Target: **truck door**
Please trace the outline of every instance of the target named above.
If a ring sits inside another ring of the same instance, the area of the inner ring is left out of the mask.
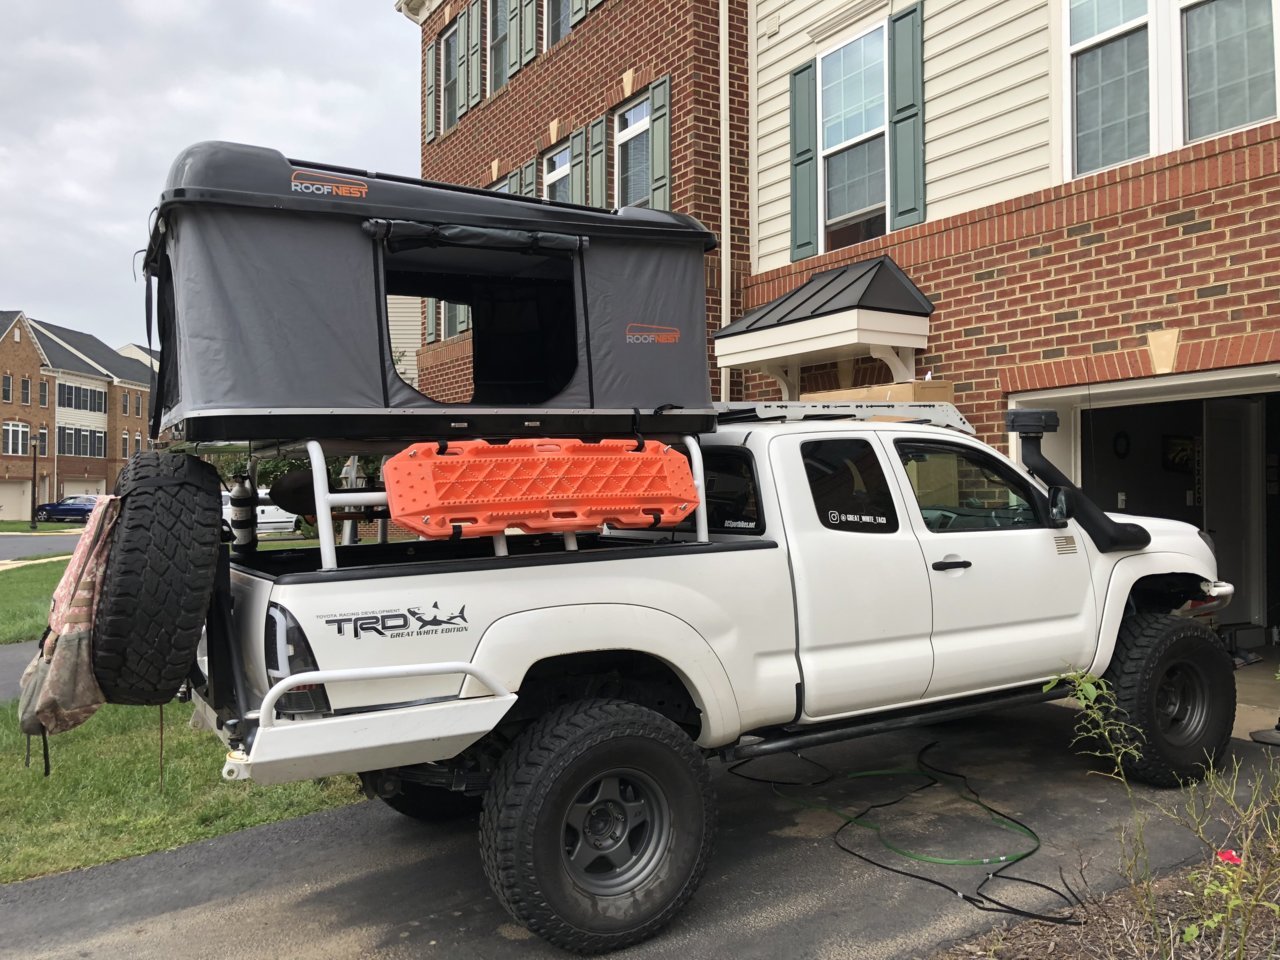
[[[1029,481],[1000,459],[978,447],[934,439],[896,437],[891,441],[901,468],[897,475],[911,501],[906,515],[917,535],[928,565],[932,597],[934,670],[926,695],[930,698],[1031,681],[1082,668],[1091,663],[1096,647],[1097,622],[1089,562],[1081,534],[1073,524],[1065,528],[1048,528],[1042,502]]]
[[[905,518],[903,492],[886,478],[882,448],[870,434],[844,437],[822,434],[789,434],[773,439],[770,454],[781,497],[795,592],[799,657],[803,681],[803,711],[806,718],[827,719],[861,710],[914,701],[923,695],[932,672],[930,582],[919,543]]]

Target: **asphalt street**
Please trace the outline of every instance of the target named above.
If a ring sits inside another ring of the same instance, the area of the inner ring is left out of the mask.
[[[0,536],[0,561],[42,555],[68,554],[72,553],[79,538],[79,527],[75,533],[63,534],[48,534],[28,536],[24,535],[8,535]]]
[[[715,769],[721,811],[719,839],[705,882],[685,912],[658,939],[615,955],[622,958],[917,958],[1005,919],[976,910],[951,892],[879,868],[838,849],[831,839],[843,819],[822,806],[852,809],[903,795],[909,798],[874,815],[886,841],[941,858],[1003,857],[1029,849],[1029,838],[1000,827],[984,809],[964,800],[954,780],[910,793],[925,781],[917,776],[849,777],[850,773],[913,765],[920,749],[937,740],[925,758],[943,769],[965,774],[986,803],[1024,822],[1042,838],[1040,851],[1008,872],[1061,888],[1063,875],[1079,889],[1086,879],[1095,893],[1118,885],[1119,829],[1132,820],[1132,809],[1120,784],[1090,773],[1092,761],[1070,752],[1073,710],[1046,704],[814,750],[807,754],[837,773],[826,785],[776,789]],[[263,827],[153,855],[0,888],[0,958],[262,958],[564,958],[507,917],[488,890],[477,855],[473,820],[441,826],[412,822],[379,803],[363,804]],[[929,867],[891,855],[872,830],[852,826],[841,839],[874,861],[930,875],[972,893],[991,867]],[[1157,819],[1146,831],[1152,865],[1159,870],[1185,862],[1201,853],[1192,837]],[[997,881],[986,889],[996,898],[1032,911],[1062,906],[1053,896],[1033,886]],[[780,778],[812,779],[813,770],[780,756],[743,771]],[[1247,759],[1258,755],[1254,744],[1234,744]],[[784,798],[794,791],[809,807]]]
[[[33,641],[24,643],[0,645],[0,703],[18,698],[20,690],[19,682],[22,673],[34,657],[38,644]]]

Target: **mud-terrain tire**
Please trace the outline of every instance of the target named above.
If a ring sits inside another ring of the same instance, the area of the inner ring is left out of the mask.
[[[160,705],[172,699],[193,665],[214,587],[220,538],[221,502],[218,475],[212,466],[191,456],[148,451],[135,454],[120,473],[114,492],[124,498],[114,530],[94,622],[93,657],[95,674],[108,702],[139,705]],[[180,481],[155,485],[157,480]]]
[[[381,799],[395,811],[411,818],[425,822],[446,822],[475,816],[480,812],[483,802],[483,796],[470,796],[461,792],[409,781],[402,781],[399,793]]]
[[[1136,613],[1123,619],[1112,661],[1104,676],[1113,691],[1121,719],[1139,732],[1133,744],[1141,756],[1126,759],[1123,765],[1127,777],[1155,786],[1170,787],[1203,777],[1207,766],[1218,763],[1226,751],[1234,722],[1236,701],[1232,659],[1213,631],[1198,620],[1157,613]]]
[[[702,753],[679,726],[654,711],[629,702],[599,699],[568,704],[541,718],[521,733],[501,760],[485,798],[479,831],[484,870],[496,895],[515,919],[554,945],[579,953],[603,953],[651,938],[673,919],[696,889],[706,869],[714,838],[717,807]]]

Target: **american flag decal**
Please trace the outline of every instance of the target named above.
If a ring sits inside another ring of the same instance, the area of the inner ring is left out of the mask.
[[[1073,536],[1058,536],[1054,538],[1056,550],[1059,555],[1067,555],[1077,553],[1077,548],[1075,540]]]

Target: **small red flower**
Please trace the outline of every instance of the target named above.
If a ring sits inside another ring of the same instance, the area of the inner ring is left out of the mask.
[[[1242,859],[1236,851],[1229,849],[1217,851],[1217,858],[1222,862],[1234,865],[1241,865]]]

